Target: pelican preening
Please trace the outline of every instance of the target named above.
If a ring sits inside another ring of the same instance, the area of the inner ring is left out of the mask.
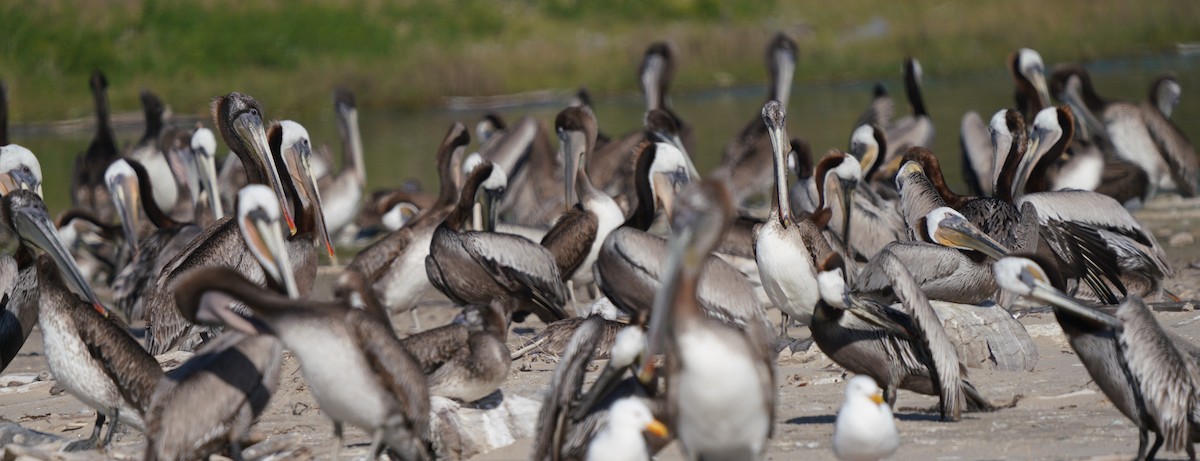
[[[1164,443],[1169,451],[1186,450],[1190,459],[1194,459],[1193,444],[1199,440],[1200,421],[1193,409],[1200,394],[1193,345],[1165,333],[1138,295],[1132,295],[1119,306],[1115,317],[1083,304],[1063,292],[1064,285],[1052,262],[1035,258],[1009,257],[996,262],[994,270],[997,282],[1006,290],[1053,305],[1056,317],[1069,342],[1093,380],[1118,410],[1139,427],[1138,459],[1152,459]],[[1148,434],[1155,433],[1155,440],[1147,453]]]

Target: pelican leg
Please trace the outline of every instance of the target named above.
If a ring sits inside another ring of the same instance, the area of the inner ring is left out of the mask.
[[[98,411],[92,435],[88,439],[75,441],[67,444],[64,450],[68,452],[88,450],[96,446],[97,441],[99,440],[103,424],[106,418],[104,414]]]
[[[573,280],[567,280],[567,289],[569,296],[572,311],[578,316],[580,315],[579,309],[574,286]]]
[[[791,320],[790,316],[786,313],[781,313],[780,337],[786,341],[788,338],[787,330],[789,324]]]
[[[890,407],[895,408],[895,404],[897,396],[897,386],[893,385],[888,385],[884,392],[886,400]]]
[[[237,437],[235,437],[230,439],[228,448],[230,452],[230,458],[234,461],[244,461],[241,444]]]
[[[1159,449],[1164,442],[1164,439],[1161,434],[1155,432],[1155,440],[1149,450],[1145,459],[1147,460],[1151,460],[1155,459],[1156,454]],[[1144,430],[1143,433],[1147,433]]]
[[[369,450],[367,459],[372,460],[378,459],[383,449],[382,443],[384,435],[384,430],[377,430],[373,436],[372,443]]]
[[[336,421],[333,423],[334,437],[334,442],[331,460],[336,461],[340,459],[340,452],[343,442],[343,426],[341,422]]]
[[[103,443],[99,446],[104,447],[108,446],[111,442],[114,435],[116,429],[119,424],[119,417],[120,409],[115,409],[109,423],[109,427],[107,435],[105,437]]]

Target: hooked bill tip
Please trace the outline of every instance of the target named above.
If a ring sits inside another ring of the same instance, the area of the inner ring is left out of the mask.
[[[110,314],[108,309],[98,302],[93,302],[92,306],[99,314],[106,318],[108,318]]]

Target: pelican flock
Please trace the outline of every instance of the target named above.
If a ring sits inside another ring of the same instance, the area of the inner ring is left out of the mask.
[[[1172,117],[1182,91],[1176,78],[1154,80],[1145,102],[1103,99],[1083,65],[1047,67],[1037,51],[1023,47],[1007,58],[1016,107],[963,115],[960,152],[934,152],[934,121],[919,59],[903,58],[903,83],[912,113],[893,120],[894,102],[881,84],[861,118],[845,121],[849,148],[819,149],[789,134],[788,109],[806,105],[791,83],[803,61],[795,41],[780,32],[767,43],[767,102],[723,147],[697,144],[693,114],[671,104],[669,90],[683,51],[667,41],[649,45],[635,73],[646,103],[635,131],[610,138],[585,89],[563,104],[552,121],[489,112],[474,129],[452,122],[430,155],[436,162],[437,195],[404,184],[366,195],[370,148],[359,129],[358,98],[346,87],[335,88],[333,115],[343,156],[336,163],[306,127],[239,91],[213,97],[209,119],[192,126],[177,125],[160,95],[141,92],[146,132],[124,152],[118,148],[104,73],[90,76],[97,127],[89,147],[77,156],[69,183],[71,206],[54,224],[41,193],[63,182],[45,181],[38,154],[15,143],[0,146],[0,368],[25,358],[36,328],[44,361],[56,385],[96,415],[89,438],[57,433],[66,450],[118,450],[131,443],[145,459],[275,459],[269,450],[313,457],[307,438],[268,444],[256,427],[288,416],[274,409],[286,403],[297,417],[310,407],[277,398],[283,387],[300,388],[334,427],[328,453],[337,460],[348,447],[372,459],[466,459],[466,444],[486,431],[490,450],[529,436],[531,460],[649,460],[672,445],[687,459],[768,459],[792,448],[774,439],[798,424],[823,424],[833,437],[817,444],[840,459],[905,457],[905,426],[936,420],[940,432],[1011,410],[979,373],[1008,373],[1003,355],[1033,339],[1015,318],[1040,314],[1048,304],[1081,368],[1070,372],[1082,388],[1089,380],[1139,431],[1136,459],[1153,459],[1160,451],[1183,452],[1191,459],[1200,436],[1200,347],[1164,326],[1154,307],[1181,305],[1167,286],[1179,272],[1155,233],[1132,213],[1161,194],[1194,197],[1200,185],[1200,159]],[[845,383],[844,401],[799,408],[779,396],[799,378],[792,354],[802,354]],[[721,163],[708,174],[697,171],[695,157],[720,151]],[[19,98],[0,83],[4,143],[9,143],[7,101]],[[517,435],[487,432],[524,417],[528,427]],[[940,164],[962,159],[962,182]],[[897,406],[899,399],[925,400],[932,408]],[[513,408],[524,399],[539,408],[519,416]],[[219,161],[219,141],[232,153]]]

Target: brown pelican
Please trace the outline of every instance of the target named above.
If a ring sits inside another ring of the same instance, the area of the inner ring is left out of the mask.
[[[971,224],[963,215],[948,207],[941,207],[930,212],[924,220],[926,232],[922,241],[893,242],[885,247],[879,254],[887,253],[900,260],[928,299],[965,304],[977,304],[994,298],[997,288],[991,273],[991,262],[1007,254],[1009,250]],[[853,291],[860,294],[869,293],[884,300],[895,297],[893,284],[887,266],[892,259],[876,257],[866,263],[861,269],[853,284]]]
[[[764,126],[761,116],[755,116],[725,147],[717,174],[728,175],[731,191],[735,203],[740,204],[751,196],[768,193],[771,175],[771,167],[773,156],[773,141]],[[778,101],[785,112],[788,105],[796,63],[797,45],[784,33],[777,33],[768,45],[766,53],[767,70],[770,76],[767,101]]]
[[[531,460],[546,461],[559,459],[596,461],[604,459],[631,460],[649,460],[652,453],[666,441],[667,428],[653,413],[662,413],[661,406],[649,397],[643,387],[634,378],[618,382],[616,378],[637,360],[646,344],[640,327],[631,327],[622,331],[618,338],[618,348],[628,352],[619,357],[615,355],[604,371],[616,370],[609,379],[602,377],[584,393],[583,386],[587,368],[594,357],[595,345],[607,329],[600,318],[592,317],[583,321],[570,339],[554,372],[539,415]],[[612,363],[618,361],[622,363],[614,367]]]
[[[287,193],[279,176],[277,165],[305,170],[310,166],[306,160],[288,164],[287,158],[297,154],[302,158],[310,152],[310,144],[301,129],[287,129],[294,124],[273,125],[270,146],[262,126],[261,108],[252,97],[239,93],[231,93],[214,101],[214,118],[226,143],[241,160],[251,184],[270,184],[274,190],[285,220],[296,234],[289,239],[288,252],[303,296],[311,286],[316,274],[315,238],[321,219],[319,205],[311,198],[306,203],[299,195],[312,197],[316,191],[308,172],[291,175],[309,177],[299,187],[290,180],[286,182]],[[174,348],[192,330],[176,310],[171,287],[185,273],[206,266],[230,267],[254,280],[264,281],[261,266],[242,250],[245,246],[237,230],[237,223],[228,216],[210,226],[192,240],[158,275],[143,301],[147,326],[146,347],[153,354],[160,354]],[[295,220],[286,210],[295,210]],[[290,209],[285,200],[293,201]]]
[[[819,299],[816,282],[816,261],[823,260],[832,250],[821,234],[819,227],[807,215],[794,220],[787,199],[787,175],[784,162],[784,150],[787,140],[784,107],[779,101],[770,101],[763,107],[762,118],[767,127],[774,152],[774,174],[775,194],[772,211],[768,219],[756,229],[754,253],[763,287],[771,301],[784,315],[783,326],[785,335],[790,316],[807,325],[811,318],[813,309]]]
[[[102,223],[112,223],[116,218],[116,214],[104,183],[103,176],[109,164],[120,156],[115,140],[109,117],[110,110],[107,95],[107,80],[100,71],[95,71],[89,80],[95,103],[97,129],[87,151],[77,156],[71,178],[71,199],[74,207],[92,210]]]
[[[659,203],[669,217],[673,213],[676,185],[688,181],[688,176],[683,153],[666,142],[645,146],[639,154],[638,163],[639,190],[638,206],[623,226],[613,231],[605,241],[593,269],[595,279],[602,292],[617,307],[631,316],[634,324],[644,325],[648,321],[655,295],[659,291],[666,272],[667,241],[647,232]],[[769,342],[772,328],[752,287],[744,274],[718,256],[710,255],[705,261],[700,277],[698,295],[700,307],[707,316],[750,332],[750,337]]]
[[[657,294],[650,326],[649,351],[644,359],[643,370],[653,369],[656,351],[666,350],[667,412],[675,435],[690,459],[761,459],[767,447],[767,439],[771,437],[776,406],[774,356],[772,346],[751,331],[735,328],[706,316],[700,307],[697,288],[706,258],[715,247],[733,217],[733,204],[721,181],[709,179],[680,194],[680,205],[672,219],[673,229],[662,286]]]
[[[10,227],[0,225],[0,293],[0,368],[1,372],[18,353],[24,344],[37,320],[40,291],[38,285],[37,258],[28,246],[21,244],[15,230]],[[0,146],[0,195],[8,195],[24,188],[32,187],[40,181],[40,166],[36,177],[26,173],[25,169],[16,165],[21,162],[14,157],[23,157],[37,166],[37,160],[30,151],[17,144]]]
[[[1066,65],[1055,71],[1051,78],[1051,88],[1084,119],[1091,135],[1106,137],[1113,146],[1116,156],[1139,167],[1147,173],[1151,184],[1147,195],[1152,196],[1157,189],[1174,190],[1187,197],[1195,196],[1200,188],[1200,162],[1195,149],[1183,134],[1152,102],[1146,101],[1139,104],[1107,100],[1098,95],[1086,70],[1078,65]]]
[[[893,120],[874,121],[884,130],[887,141],[886,151],[881,152],[880,167],[875,171],[887,178],[892,177],[900,164],[900,156],[911,147],[928,147],[932,146],[935,133],[933,124],[926,108],[921,89],[922,69],[919,61],[911,57],[907,57],[903,65],[906,96],[912,109],[912,114]]]
[[[1014,96],[1018,113],[1026,120],[1032,120],[1035,115],[1043,109],[1050,106],[1050,95],[1045,77],[1045,65],[1039,53],[1035,50],[1027,48],[1021,48],[1009,56],[1009,69],[1015,83],[1016,89]]]
[[[1118,309],[1118,318],[1086,306],[1063,292],[1065,284],[1052,263],[1036,257],[1009,257],[998,261],[994,267],[996,281],[1003,289],[1053,305],[1056,317],[1073,349],[1093,380],[1117,409],[1139,427],[1139,443],[1137,459],[1152,459],[1165,439],[1171,451],[1185,447],[1192,458],[1192,444],[1196,439],[1196,417],[1190,409],[1197,398],[1195,360],[1179,349],[1181,345],[1165,335],[1138,296],[1130,296]],[[1147,454],[1148,435],[1152,430],[1157,438]]]
[[[355,97],[350,91],[340,88],[334,91],[334,107],[338,130],[342,141],[342,162],[341,171],[334,175],[323,176],[318,184],[320,193],[324,201],[324,207],[328,230],[336,236],[344,227],[353,222],[358,213],[363,194],[363,188],[366,183],[366,169],[363,159],[363,151],[361,135],[359,129]]]
[[[425,259],[429,254],[431,241],[435,230],[454,209],[458,199],[458,192],[452,178],[452,157],[470,142],[464,125],[456,123],[450,127],[437,152],[437,167],[440,183],[437,201],[431,206],[422,210],[415,218],[400,229],[391,233],[359,252],[347,266],[345,270],[356,272],[372,283],[370,293],[377,298],[380,304],[390,311],[411,310],[430,286],[430,281],[426,274]]]
[[[211,130],[203,127],[198,127],[193,133],[190,145],[196,165],[197,182],[204,191],[212,216],[204,216],[198,208],[196,222],[203,225],[207,225],[224,217],[224,212],[218,189],[219,185],[215,166],[216,140]],[[199,191],[194,191],[198,203],[203,203],[200,199]]]
[[[593,181],[600,189],[616,195],[619,188],[628,182],[629,166],[633,164],[630,155],[634,147],[644,140],[670,142],[686,155],[692,143],[692,128],[670,108],[669,89],[675,70],[674,50],[667,42],[655,42],[647,48],[638,72],[639,82],[646,102],[646,113],[644,119],[644,128],[612,141],[599,148],[587,165],[587,170]],[[688,157],[689,170],[694,174],[695,169]]]
[[[141,91],[140,96],[145,118],[145,131],[141,139],[132,148],[125,156],[143,165],[154,180],[152,186],[153,193],[142,200],[153,199],[160,209],[169,213],[174,209],[178,198],[178,187],[175,174],[167,157],[168,153],[160,149],[160,138],[164,133],[164,113],[166,109],[161,100],[154,94],[148,91]]]
[[[59,385],[88,406],[97,410],[96,424],[91,438],[81,443],[74,443],[68,448],[91,448],[99,439],[101,427],[106,419],[110,420],[110,430],[101,445],[109,443],[118,421],[142,430],[142,417],[155,384],[162,373],[157,363],[124,330],[124,326],[101,305],[59,240],[46,213],[45,205],[37,195],[27,190],[6,191],[0,202],[0,223],[15,232],[19,240],[16,256],[21,259],[37,258],[38,324],[43,336],[45,354],[50,370]],[[44,256],[34,256],[34,248],[44,251]]]
[[[475,168],[464,184],[459,202],[454,210],[434,232],[425,262],[426,273],[431,283],[454,302],[463,305],[489,303],[493,300],[503,300],[508,313],[523,311],[535,313],[547,323],[567,317],[562,307],[567,299],[566,289],[562,282],[553,254],[545,248],[523,237],[495,232],[466,230],[478,190],[484,189],[485,208],[490,209],[488,222],[494,225],[495,201],[504,186],[491,163],[486,161]]]
[[[989,127],[976,111],[969,111],[963,116],[960,127],[960,145],[962,152],[961,166],[963,174],[969,193],[978,196],[994,196],[993,184],[991,179],[995,170],[995,159]]]
[[[265,335],[248,335],[232,330],[209,342],[179,368],[173,370],[160,380],[154,392],[146,417],[147,446],[145,460],[164,460],[203,458],[227,445],[235,460],[241,456],[240,442],[248,435],[249,427],[264,409],[278,385],[282,359],[282,348],[276,337]],[[267,289],[295,297],[298,293],[284,247],[281,213],[268,187],[251,184],[239,191],[238,212],[239,229],[246,244],[268,275]],[[220,280],[203,280],[225,273],[219,268],[206,268],[192,272],[179,284],[175,294],[181,315],[191,323],[219,326],[221,313],[228,312],[229,307],[214,305],[228,303],[231,299],[196,290],[203,284],[221,283]]]
[[[845,398],[837,414],[832,444],[835,455],[841,460],[870,461],[891,457],[899,446],[899,438],[891,408],[884,400],[881,389],[869,376],[859,375],[848,380],[845,393]]]
[[[621,210],[611,197],[594,187],[584,167],[593,149],[597,134],[597,126],[591,110],[583,107],[570,107],[560,112],[556,119],[556,129],[559,134],[562,156],[565,162],[566,203],[575,203],[542,238],[541,242],[554,256],[560,275],[568,285],[568,295],[575,299],[574,286],[585,287],[593,281],[592,267],[603,243],[609,234],[623,223],[624,217]]]
[[[844,282],[841,258],[836,255],[823,263],[818,279],[822,302],[817,304],[811,327],[815,343],[835,362],[852,372],[872,377],[884,389],[887,403],[895,405],[897,389],[902,388],[924,394],[938,396],[942,420],[958,421],[965,401],[966,409],[991,409],[990,405],[966,379],[965,367],[960,364],[956,351],[928,300],[901,260],[888,252],[882,252],[875,257],[892,282],[893,291],[900,302],[901,309],[887,306],[849,291]]]
[[[814,175],[814,163],[811,145],[807,142],[800,138],[792,138],[791,143],[788,164],[790,170],[796,175],[797,180],[791,187],[789,191],[789,199],[794,216],[804,212],[813,213],[817,210],[818,196],[817,184]]]
[[[475,402],[496,392],[508,377],[511,358],[505,343],[507,337],[508,319],[501,303],[494,302],[487,305],[467,305],[452,324],[420,332],[400,340],[403,346],[419,364],[426,376],[430,395],[450,398],[465,402]]]
[[[855,255],[868,259],[889,243],[902,238],[905,232],[903,217],[896,211],[894,203],[883,199],[870,187],[858,187],[863,179],[862,164],[852,156],[834,150],[818,163],[814,177],[822,187],[818,195],[818,205],[827,209],[831,214],[828,226]]]
[[[368,458],[376,459],[384,446],[397,450],[403,460],[432,460],[429,429],[430,399],[420,367],[387,326],[367,311],[343,304],[296,300],[264,290],[236,271],[223,267],[204,268],[203,277],[189,277],[180,290],[192,294],[188,299],[199,300],[211,294],[222,294],[245,304],[254,315],[248,318],[229,309],[217,309],[211,316],[231,328],[249,334],[273,333],[298,360],[309,390],[325,414],[334,422],[334,442],[332,459],[337,459],[342,445],[342,424],[348,423],[364,430],[373,436]],[[225,303],[218,303],[213,308],[227,307]]]

